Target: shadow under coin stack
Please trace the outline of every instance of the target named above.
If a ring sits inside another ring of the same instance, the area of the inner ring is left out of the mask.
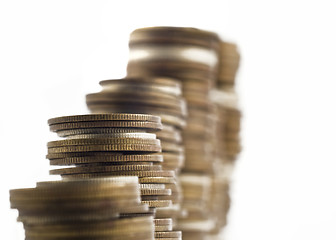
[[[111,112],[116,113],[123,112],[143,114],[150,114],[160,116],[163,126],[162,130],[156,133],[158,139],[160,139],[162,148],[163,162],[155,163],[153,165],[161,165],[163,170],[171,170],[175,172],[177,179],[173,182],[163,182],[167,188],[171,189],[172,194],[168,196],[163,196],[157,197],[161,200],[171,200],[173,204],[167,207],[156,207],[156,217],[162,219],[172,218],[174,226],[176,223],[176,219],[184,213],[180,206],[182,199],[182,192],[178,175],[184,163],[184,149],[182,143],[181,131],[185,125],[186,111],[185,101],[181,97],[181,86],[176,80],[168,78],[126,78],[122,79],[118,79],[101,81],[100,84],[103,88],[101,92],[86,95],[87,105],[91,112],[96,113],[103,113]],[[151,184],[157,182],[148,182]]]
[[[148,212],[148,205],[141,204],[140,191],[137,177],[111,177],[109,178],[104,178],[85,180],[68,180],[44,182],[39,182],[35,188],[15,189],[10,191],[10,196],[11,208],[18,209],[19,213],[18,221],[23,223],[27,240],[38,240],[99,239],[132,239],[136,240],[141,239],[154,240],[154,228],[152,216],[134,216],[131,214],[140,212],[144,213]],[[123,217],[123,215],[132,215],[129,217]]]
[[[188,212],[188,216],[178,220],[178,229],[183,230],[183,239],[205,239],[206,233],[211,231],[215,224],[215,219],[209,207],[211,203],[212,179],[214,173],[216,130],[216,106],[210,100],[210,90],[214,87],[217,76],[218,57],[220,46],[219,37],[213,33],[192,28],[158,27],[136,29],[131,33],[129,45],[130,49],[130,57],[127,69],[127,77],[169,77],[180,80],[183,89],[182,94],[186,100],[188,112],[187,125],[183,132],[183,143],[185,147],[185,165],[180,176],[184,194],[183,206]]]
[[[163,161],[162,155],[158,154],[161,150],[160,140],[156,138],[155,132],[162,129],[160,117],[142,114],[114,113],[109,114],[92,114],[86,115],[68,116],[50,119],[48,122],[51,130],[57,133],[61,137],[65,137],[65,140],[53,141],[48,143],[48,153],[47,157],[50,161],[50,165],[64,166],[68,167],[50,170],[51,174],[61,175],[63,179],[78,179],[83,178],[88,179],[96,177],[117,176],[138,176],[141,190],[141,202],[149,206],[149,212],[138,212],[122,214],[121,217],[146,216],[155,216],[156,208],[171,206],[172,202],[169,198],[173,190],[169,187],[176,184],[174,171],[166,170],[162,170],[161,162]],[[172,231],[172,223],[170,220],[154,219],[155,230],[164,230],[155,232],[155,239],[169,238],[178,240],[181,239],[181,232],[177,231]]]

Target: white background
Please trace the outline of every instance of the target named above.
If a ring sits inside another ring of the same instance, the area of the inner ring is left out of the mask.
[[[62,115],[86,113],[85,94],[101,90],[97,82],[104,79],[123,77],[128,57],[127,43],[130,32],[136,28],[159,25],[190,26],[216,31],[225,39],[239,43],[242,57],[238,88],[244,113],[243,130],[242,134],[244,150],[236,166],[233,182],[232,194],[233,202],[226,234],[228,240],[256,239],[261,240],[336,239],[336,165],[335,161],[336,125],[335,105],[336,101],[336,39],[335,30],[336,16],[333,1],[264,0],[182,1],[0,1],[0,146],[1,162],[0,173],[1,179],[0,222],[2,239],[24,239],[22,226],[15,221],[17,213],[9,208],[9,189],[31,186],[37,181],[48,179],[48,162],[45,158],[47,141],[57,138],[49,132],[46,119]]]

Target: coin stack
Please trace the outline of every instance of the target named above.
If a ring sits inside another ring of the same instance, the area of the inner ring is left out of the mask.
[[[91,112],[95,113],[108,112],[118,113],[119,112],[125,112],[143,114],[151,114],[160,116],[163,126],[162,130],[156,133],[158,139],[160,139],[162,148],[163,162],[154,163],[154,165],[161,164],[163,170],[173,170],[176,174],[176,183],[165,183],[166,187],[171,188],[172,194],[168,196],[163,196],[159,199],[166,200],[172,200],[172,205],[168,207],[157,207],[156,216],[160,218],[172,218],[175,226],[177,217],[184,213],[180,205],[182,198],[182,192],[179,180],[178,175],[184,163],[184,149],[182,144],[181,129],[185,126],[186,110],[185,101],[181,97],[181,87],[178,81],[170,78],[124,78],[122,79],[117,79],[101,81],[100,84],[103,88],[101,92],[86,95],[87,105]]]
[[[184,163],[184,150],[181,144],[182,139],[181,134],[181,129],[185,126],[186,108],[185,102],[181,97],[181,87],[178,81],[168,78],[125,78],[121,79],[117,79],[101,81],[100,84],[103,88],[101,92],[86,95],[87,105],[91,112],[96,113],[106,113],[111,112],[116,113],[123,112],[145,114],[150,114],[160,116],[163,125],[163,129],[155,134],[161,141],[162,149],[162,153],[164,160],[161,164],[163,169],[168,170],[173,170],[177,173],[179,173]]]
[[[183,207],[187,209],[188,217],[179,219],[178,228],[182,230],[184,239],[200,239],[215,226],[214,220],[209,207],[204,207],[210,205],[212,185],[212,178],[215,167],[215,160],[216,122],[217,118],[216,111],[216,105],[210,100],[210,91],[215,85],[218,72],[218,57],[220,49],[220,41],[218,36],[214,33],[192,28],[158,27],[136,29],[131,33],[129,45],[130,49],[130,57],[126,73],[130,77],[170,77],[180,80],[183,89],[182,94],[186,100],[188,113],[187,125],[183,132],[183,140],[186,156],[185,165],[182,170],[181,179],[184,195]]]
[[[55,174],[60,175],[65,179],[75,179],[82,178],[89,179],[95,177],[118,176],[138,176],[141,190],[141,195],[142,203],[149,205],[149,212],[145,213],[141,212],[121,215],[124,217],[141,216],[147,215],[155,216],[157,208],[169,207],[172,203],[170,197],[176,183],[175,172],[170,170],[162,170],[162,166],[159,163],[163,161],[162,155],[158,154],[161,150],[160,141],[153,132],[156,132],[162,128],[160,117],[143,114],[115,113],[107,114],[95,114],[68,116],[50,119],[48,122],[51,130],[55,132],[61,137],[66,137],[66,140],[53,141],[48,143],[48,153],[47,157],[50,161],[51,166],[68,166],[66,167],[50,170],[50,174]],[[161,220],[157,215],[154,222],[156,225],[155,239],[160,239],[164,238],[181,239],[181,232],[177,231],[172,231],[172,222],[168,220]]]
[[[228,160],[234,161],[241,150],[240,139],[240,132],[241,112],[239,108],[238,101],[238,96],[235,90],[235,80],[237,71],[239,66],[240,56],[236,45],[232,43],[225,42],[221,41],[221,58],[218,79],[218,89],[212,93],[213,100],[225,116],[224,133],[224,139],[226,152],[226,156]]]
[[[148,213],[148,206],[140,202],[140,189],[137,177],[110,177],[108,178],[102,178],[86,180],[65,180],[59,181],[39,182],[35,188],[15,189],[10,191],[10,196],[11,208],[18,209],[19,213],[18,221],[23,223],[25,230],[26,239],[35,240],[88,239],[141,239],[154,240],[154,225],[152,216],[135,216],[134,213]],[[129,217],[122,216],[129,215]]]
[[[230,179],[234,164],[237,157],[241,150],[240,139],[240,130],[241,112],[238,105],[238,96],[235,91],[235,79],[239,64],[240,57],[236,44],[221,41],[220,62],[216,88],[211,90],[211,95],[212,102],[217,106],[217,121],[216,125],[217,129],[216,142],[216,170],[213,179],[214,182],[213,187],[212,202],[219,202],[226,203],[212,209],[212,210],[215,215],[217,220],[214,228],[209,235],[213,237],[212,239],[217,239],[216,237],[227,223],[227,215],[230,205],[230,197],[229,193],[230,185]]]

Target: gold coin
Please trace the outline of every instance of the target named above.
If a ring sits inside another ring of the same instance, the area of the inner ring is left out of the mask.
[[[178,80],[177,79],[162,77],[150,77],[152,78],[144,77],[134,77],[132,78],[112,79],[99,81],[101,82],[98,83],[102,86],[106,86],[124,84],[144,85],[146,84],[151,85],[159,85],[171,87],[180,88],[180,84]]]
[[[142,196],[155,195],[171,195],[171,190],[169,189],[141,189],[141,194]]]
[[[165,183],[163,184],[168,183],[166,184],[171,183],[176,183],[176,179],[173,177],[142,177],[140,178],[139,179],[139,183]]]
[[[119,163],[136,162],[155,162],[159,163],[164,161],[162,155],[153,155],[155,154],[147,155],[111,155],[113,154],[105,155],[100,155],[96,154],[98,155],[88,156],[77,157],[59,158],[51,158],[54,156],[47,156],[47,158],[51,159],[50,161],[50,165],[70,165],[77,164],[98,163],[111,163],[116,162],[114,163],[121,162]]]
[[[167,207],[171,205],[171,201],[169,200],[149,200],[147,201],[140,201],[144,204],[148,204],[149,207]]]
[[[62,175],[71,174],[92,173],[102,173],[106,172],[127,171],[157,171],[161,170],[161,166],[157,165],[153,166],[149,165],[126,165],[98,166],[92,166],[89,165],[85,166],[79,166],[71,168],[66,168],[50,170],[49,173],[52,175]]]
[[[139,44],[140,46],[145,43],[153,45],[154,44],[167,44],[171,45],[178,44],[194,45],[218,50],[220,49],[220,41],[219,37],[216,33],[202,30],[201,29],[185,27],[148,27],[134,30],[131,34],[129,44],[130,48],[131,48]]]
[[[143,189],[165,189],[165,184],[140,184],[140,188]]]
[[[55,132],[65,130],[75,129],[96,128],[140,128],[154,130],[159,130],[163,129],[161,123],[150,122],[138,121],[98,121],[96,122],[79,122],[63,123],[50,125],[50,130]]]
[[[48,142],[47,147],[50,148],[60,147],[71,146],[76,146],[87,145],[85,146],[94,145],[112,145],[133,144],[143,144],[154,145],[158,145],[160,144],[160,140],[156,139],[128,138],[85,138],[83,139],[71,139],[55,141]]]
[[[150,133],[146,133],[140,132],[142,133],[99,133],[87,134],[73,135],[67,136],[67,139],[86,139],[91,138],[89,139],[96,138],[107,138],[130,139],[156,139],[156,134]]]
[[[141,114],[118,113],[110,113],[108,114],[94,114],[80,115],[66,116],[62,117],[52,118],[48,120],[48,124],[50,125],[62,123],[78,122],[105,121],[146,121],[158,123],[161,123],[160,117],[151,115]]]
[[[171,218],[157,219],[158,218],[154,219],[154,222],[155,226],[167,225],[171,225],[173,224],[173,220]]]
[[[142,105],[159,106],[163,108],[168,108],[181,109],[185,107],[185,101],[175,96],[173,96],[156,92],[151,93],[147,92],[145,95],[143,92],[134,92],[130,93],[124,92],[101,92],[97,93],[89,94],[86,97],[86,101],[87,105],[92,105],[96,103],[104,103],[109,104],[107,103],[131,104]]]
[[[161,170],[163,171],[123,171],[113,172],[93,173],[74,174],[72,175],[61,175],[63,179],[64,178],[83,178],[85,179],[95,177],[117,176],[138,176],[139,178],[146,177],[175,177],[175,172],[173,171]]]
[[[121,134],[145,134],[144,130],[143,129],[131,128],[84,128],[82,129],[75,129],[63,130],[57,131],[57,135],[61,137],[78,136],[86,134],[106,134],[110,135]]]
[[[116,145],[98,145],[76,146],[68,146],[62,147],[48,148],[48,154],[59,153],[80,152],[89,152],[106,151],[104,152],[111,151],[122,151],[143,152],[160,152],[161,150],[161,146],[159,145],[145,144],[120,144]]]
[[[150,113],[158,115],[164,114],[177,116],[183,118],[187,115],[187,110],[184,106],[181,110],[181,107],[177,108],[165,108],[158,106],[154,106],[139,104],[129,104],[125,106],[125,104],[115,103],[110,102],[112,103],[104,104],[100,103],[100,104],[96,103],[93,105],[87,105],[90,110],[90,111],[98,113],[99,112],[124,112],[122,111],[133,113],[131,112],[144,113]],[[184,122],[183,125],[184,127]],[[183,124],[178,124],[181,125]]]
[[[155,225],[154,231],[157,232],[168,231],[172,231],[173,227],[169,225],[165,225],[157,226]]]
[[[182,238],[182,232],[180,231],[170,231],[166,232],[155,232],[154,234],[156,239],[157,238]]]

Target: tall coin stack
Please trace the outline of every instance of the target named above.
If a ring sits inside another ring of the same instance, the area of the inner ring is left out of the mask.
[[[178,229],[183,230],[183,239],[203,239],[214,229],[217,215],[210,206],[217,203],[218,198],[213,193],[215,181],[213,181],[216,168],[216,140],[217,106],[211,101],[210,94],[216,83],[217,78],[220,47],[220,40],[217,34],[192,28],[158,27],[138,29],[131,33],[129,44],[130,50],[130,57],[127,69],[128,77],[170,77],[180,80],[183,89],[182,94],[186,100],[188,112],[187,125],[183,132],[183,143],[185,147],[186,156],[185,165],[180,176],[184,194],[183,206],[188,212],[187,217],[178,219]]]
[[[126,78],[101,81],[100,84],[103,88],[101,92],[86,95],[87,107],[94,113],[111,112],[115,113],[124,112],[144,114],[151,114],[160,116],[163,126],[162,130],[156,133],[158,139],[160,139],[162,148],[163,162],[154,163],[154,165],[161,164],[163,170],[171,170],[175,172],[176,176],[176,182],[172,183],[166,182],[165,186],[171,190],[172,194],[168,196],[160,196],[160,200],[171,200],[173,204],[167,207],[156,207],[156,217],[163,219],[172,218],[175,226],[176,220],[184,212],[180,206],[182,199],[181,188],[178,175],[184,163],[184,149],[182,143],[181,131],[185,125],[186,111],[185,101],[181,97],[181,87],[178,81],[170,78],[164,78]]]
[[[155,228],[155,239],[162,239],[171,238],[176,240],[181,239],[181,232],[177,231],[172,231],[172,223],[171,219],[160,219],[156,215],[156,209],[172,206],[172,193],[176,184],[175,172],[170,170],[162,170],[161,162],[163,161],[162,155],[158,154],[161,150],[160,140],[156,138],[155,132],[162,129],[160,117],[142,114],[114,113],[107,114],[95,114],[68,116],[50,119],[49,121],[50,129],[55,132],[61,137],[66,137],[66,140],[53,141],[48,143],[48,153],[47,157],[50,161],[50,165],[65,166],[66,167],[51,170],[50,173],[60,175],[65,179],[74,179],[113,176],[138,176],[140,182],[142,203],[150,205],[147,213],[141,212],[137,212],[121,215],[124,217],[147,216],[156,216],[154,220]],[[109,101],[104,94],[98,102],[104,106],[104,101]],[[120,97],[120,101],[127,98],[128,96],[121,93],[116,98]],[[99,98],[93,94],[91,100]],[[74,165],[70,167],[66,165]]]
[[[148,206],[140,203],[140,189],[137,177],[112,177],[86,180],[65,180],[59,181],[39,182],[35,188],[15,189],[10,191],[10,196],[11,208],[18,209],[19,213],[18,221],[23,223],[27,240],[41,240],[96,239],[126,239],[135,240],[139,239],[154,240],[154,235],[153,216],[135,216],[132,214],[141,212],[144,213],[148,212]],[[131,215],[128,217],[123,217],[123,215]]]

